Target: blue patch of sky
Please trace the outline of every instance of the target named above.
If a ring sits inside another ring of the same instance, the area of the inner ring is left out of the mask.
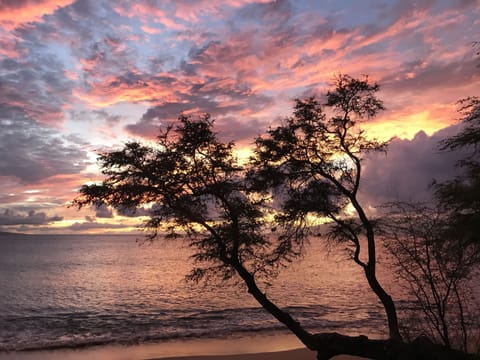
[[[75,71],[75,67],[76,63],[75,61],[72,61],[72,54],[70,48],[58,43],[50,43],[48,44],[47,45],[48,53],[53,54],[54,54],[55,58],[59,60],[63,65],[65,69],[67,69],[71,71]]]

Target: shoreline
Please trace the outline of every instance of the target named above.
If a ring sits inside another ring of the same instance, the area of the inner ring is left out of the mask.
[[[209,355],[197,356],[175,357],[164,358],[144,359],[147,360],[289,360],[293,359],[298,360],[316,360],[316,353],[302,347],[301,349],[296,349],[284,351],[257,353],[240,354],[222,355]],[[340,355],[331,358],[335,360],[367,360],[364,358],[347,355]]]
[[[240,338],[208,339],[195,339],[179,341],[171,341],[160,343],[144,343],[136,345],[115,345],[95,346],[87,348],[8,352],[0,352],[0,360],[117,360],[286,360],[290,359],[301,360],[315,360],[315,353],[307,349],[292,335],[264,334],[259,334]],[[334,358],[336,360],[352,360],[361,358],[341,355]]]

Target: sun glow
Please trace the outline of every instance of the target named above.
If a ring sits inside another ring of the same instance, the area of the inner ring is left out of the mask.
[[[457,116],[456,108],[454,105],[444,106],[434,110],[425,110],[417,112],[400,114],[394,114],[375,121],[364,123],[362,127],[369,138],[375,138],[381,141],[386,141],[394,137],[412,140],[418,132],[423,131],[428,135],[431,135],[437,131],[454,123]]]

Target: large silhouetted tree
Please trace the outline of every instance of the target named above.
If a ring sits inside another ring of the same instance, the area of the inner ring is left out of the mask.
[[[320,103],[314,98],[296,101],[294,114],[281,126],[269,130],[267,136],[258,138],[256,152],[257,156],[253,172],[256,185],[263,190],[279,187],[285,188],[286,199],[283,210],[278,220],[283,226],[286,234],[299,234],[299,229],[303,229],[308,215],[327,217],[332,220],[333,225],[328,233],[331,238],[349,244],[352,249],[352,259],[363,269],[370,287],[383,304],[387,316],[390,338],[400,339],[397,316],[394,303],[378,281],[376,274],[377,255],[374,227],[358,198],[358,192],[362,177],[362,157],[368,152],[385,150],[387,144],[366,138],[358,126],[361,122],[373,117],[384,108],[382,103],[375,95],[379,88],[377,84],[370,83],[367,78],[359,80],[344,75],[338,77],[336,87],[327,93],[325,106],[330,113],[328,117]],[[342,212],[348,205],[354,209],[354,215],[347,217]],[[365,259],[361,259],[362,239],[365,239]],[[306,235],[300,232],[301,236],[296,240],[301,243]]]
[[[80,207],[88,205],[108,205],[121,210],[147,207],[151,209],[150,219],[145,225],[152,239],[161,231],[169,236],[185,238],[193,249],[196,266],[188,276],[192,281],[211,279],[221,281],[233,278],[241,279],[257,302],[298,337],[308,348],[317,352],[317,359],[328,359],[339,354],[349,354],[379,359],[433,359],[444,350],[421,342],[406,344],[401,340],[394,303],[376,278],[376,250],[374,225],[365,212],[357,197],[361,179],[362,157],[368,151],[382,151],[386,144],[367,139],[358,127],[360,122],[376,115],[384,106],[375,96],[378,86],[364,79],[339,76],[333,89],[326,96],[325,113],[319,102],[313,98],[296,101],[294,113],[281,125],[256,140],[255,156],[249,164],[241,165],[234,156],[233,144],[221,142],[213,131],[213,122],[207,115],[196,120],[181,115],[177,125],[161,131],[156,146],[146,146],[132,141],[119,151],[102,154],[99,159],[105,180],[99,184],[84,185],[74,203]],[[332,220],[329,238],[346,242],[351,248],[353,261],[363,268],[369,284],[384,306],[389,327],[389,340],[371,340],[364,336],[353,337],[334,333],[312,334],[289,314],[271,301],[262,289],[262,280],[275,276],[280,269],[304,253],[310,232],[310,220],[321,217]],[[464,354],[451,352],[450,359]],[[348,208],[353,209],[353,217],[344,211]]]

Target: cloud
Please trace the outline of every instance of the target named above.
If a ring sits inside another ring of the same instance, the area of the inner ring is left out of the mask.
[[[19,214],[9,209],[5,209],[3,213],[0,213],[0,225],[8,226],[9,225],[47,225],[57,221],[62,221],[64,217],[56,216],[49,216],[43,212],[36,212],[32,210],[25,214]]]
[[[475,67],[477,60],[473,59],[461,59],[447,64],[441,63],[432,63],[428,64],[418,61],[404,64],[404,68],[399,73],[405,75],[399,78],[399,74],[391,74],[379,80],[383,85],[388,90],[391,86],[395,92],[409,92],[415,94],[420,94],[424,93],[430,89],[442,87],[445,91],[450,88],[458,88],[465,84],[473,84],[480,81],[480,73],[472,71]]]
[[[173,76],[167,74],[163,76],[151,76],[147,74],[141,74],[133,71],[129,71],[121,75],[110,77],[105,77],[100,80],[90,81],[86,90],[77,90],[75,93],[77,97],[96,107],[104,107],[123,102],[129,102],[133,103],[142,102],[160,102],[173,97],[175,90],[181,90],[182,84]]]
[[[140,217],[151,216],[152,212],[152,209],[148,209],[141,207],[143,208],[129,208],[117,209],[117,211],[118,215],[126,217]]]
[[[126,125],[126,130],[135,135],[146,137],[152,137],[157,135],[159,126],[175,121],[181,113],[188,114],[210,113],[217,121],[217,126],[229,130],[229,135],[233,135],[233,124],[240,125],[234,128],[239,134],[233,138],[242,140],[243,135],[258,134],[259,128],[252,129],[252,125],[260,125],[256,119],[248,119],[249,116],[273,105],[273,99],[268,96],[252,92],[238,83],[225,79],[210,79],[201,84],[194,84],[188,93],[178,94],[179,99],[150,107],[138,122]],[[233,120],[233,113],[242,119]],[[250,131],[242,131],[243,127]]]
[[[12,29],[23,23],[28,22],[37,21],[41,19],[44,15],[54,13],[59,8],[70,4],[75,0],[2,0],[0,10],[0,26],[1,26],[7,29]]]
[[[93,230],[106,229],[112,229],[110,230],[117,229],[127,229],[131,228],[131,225],[116,224],[104,223],[100,223],[92,221],[87,221],[85,222],[76,222],[73,224],[65,228],[67,230],[75,231],[76,232]]]
[[[73,121],[78,122],[89,122],[93,124],[98,123],[104,123],[108,126],[113,126],[117,125],[122,121],[123,117],[120,115],[115,115],[111,114],[104,110],[83,110],[79,111],[71,110],[69,114]]]
[[[371,207],[394,201],[427,202],[432,199],[432,190],[430,186],[434,180],[441,182],[452,178],[459,173],[455,165],[458,160],[466,157],[467,152],[463,151],[449,152],[443,152],[439,150],[439,142],[444,139],[457,133],[462,125],[458,124],[441,130],[428,137],[423,131],[418,132],[412,140],[395,139],[391,142],[386,153],[373,153],[368,155],[364,163],[363,181],[360,195]]]
[[[8,106],[21,108],[23,112],[28,114],[31,118],[41,122],[53,124],[63,120],[63,109],[71,99],[71,90],[73,83],[68,79],[64,75],[63,67],[55,57],[47,55],[43,56],[37,55],[34,58],[20,59],[3,58],[0,62],[0,98],[2,103],[2,107]]]
[[[115,10],[119,15],[127,17],[133,17],[141,19],[142,23],[146,23],[153,21],[154,23],[163,25],[167,31],[172,30],[176,32],[184,31],[199,22],[204,18],[211,17],[218,18],[222,16],[228,16],[230,11],[233,9],[241,8],[247,4],[254,3],[270,2],[272,0],[198,0],[194,1],[186,0],[179,0],[171,3],[153,2],[155,1],[134,2],[121,0],[116,2]]]
[[[0,160],[0,173],[4,176],[13,176],[25,183],[33,183],[49,177],[61,174],[78,174],[84,169],[87,158],[87,153],[84,149],[86,144],[73,136],[64,135],[55,130],[39,125],[20,108],[0,104],[0,126],[2,130],[0,134],[0,152],[2,156]]]
[[[111,209],[107,206],[103,204],[101,206],[97,206],[95,209],[95,216],[98,218],[111,218],[113,217],[113,213]]]

